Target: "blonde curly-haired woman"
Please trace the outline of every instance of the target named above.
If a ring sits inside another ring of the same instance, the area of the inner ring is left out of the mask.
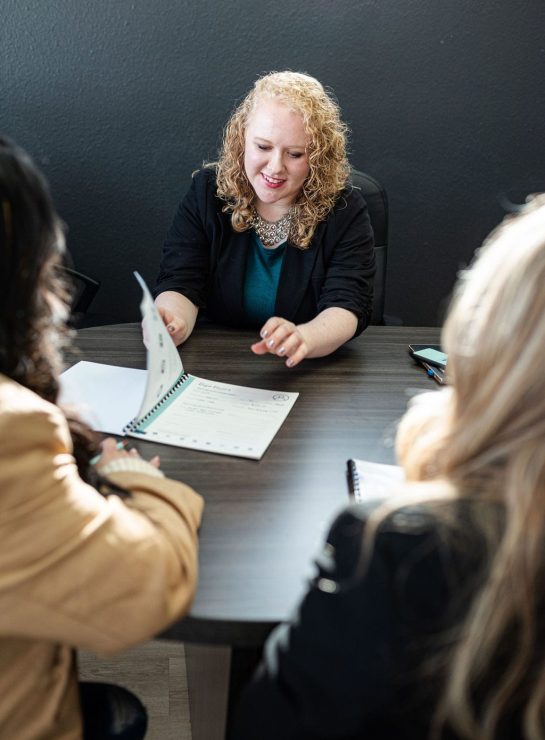
[[[195,173],[190,189],[180,205],[166,239],[155,293],[157,306],[176,345],[189,338],[200,310],[212,320],[239,327],[257,328],[261,337],[251,348],[255,354],[273,353],[291,368],[306,358],[325,356],[365,329],[371,317],[373,276],[375,271],[372,230],[363,196],[349,186],[349,166],[346,156],[347,129],[336,103],[317,80],[305,74],[287,71],[271,73],[259,78],[228,121],[218,162]]]

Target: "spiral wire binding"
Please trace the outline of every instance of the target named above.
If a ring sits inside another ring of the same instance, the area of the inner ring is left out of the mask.
[[[347,462],[347,474],[349,490],[352,496],[357,500],[360,500],[361,494],[359,483],[359,477],[357,473],[356,465],[353,459],[349,459]]]
[[[135,417],[122,429],[124,435],[131,432],[138,431],[138,427],[145,423],[150,417],[168,401],[190,377],[188,373],[183,373],[172,387],[163,396],[142,418]]]

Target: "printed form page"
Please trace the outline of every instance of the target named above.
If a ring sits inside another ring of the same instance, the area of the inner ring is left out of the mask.
[[[149,440],[196,449],[259,459],[264,453],[297,399],[298,393],[265,390],[216,382],[189,375],[177,393],[161,406],[160,413],[152,414],[149,420],[140,427]],[[133,432],[131,436],[138,436],[138,432]]]

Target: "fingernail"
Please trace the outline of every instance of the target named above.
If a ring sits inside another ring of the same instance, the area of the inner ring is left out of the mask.
[[[288,358],[287,362],[286,360],[286,364],[289,368],[290,367],[293,365],[293,360],[290,358]]]
[[[174,327],[172,325],[168,325],[167,329],[170,333],[174,332]]]
[[[267,342],[267,346],[270,348],[272,348],[274,345],[274,341],[275,340],[271,339]]]
[[[282,355],[286,352],[285,347],[280,347],[277,354]]]
[[[268,331],[266,330],[262,330],[260,334],[261,337],[263,338],[267,337],[268,333]]]

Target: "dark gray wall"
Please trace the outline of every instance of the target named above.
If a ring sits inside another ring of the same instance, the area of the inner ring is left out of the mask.
[[[214,158],[221,129],[233,106],[261,72],[287,68],[309,72],[334,89],[352,131],[352,163],[376,176],[387,188],[391,206],[391,231],[386,311],[402,318],[405,324],[432,324],[440,322],[442,306],[457,273],[502,214],[502,199],[520,200],[529,192],[545,189],[545,3],[541,0],[284,0],[275,2],[199,0],[2,0],[0,128],[32,152],[49,178],[60,214],[69,225],[68,241],[77,267],[103,281],[93,309],[123,320],[136,319],[139,293],[130,271],[138,268],[149,282],[154,280],[163,236],[192,171],[205,159]]]

